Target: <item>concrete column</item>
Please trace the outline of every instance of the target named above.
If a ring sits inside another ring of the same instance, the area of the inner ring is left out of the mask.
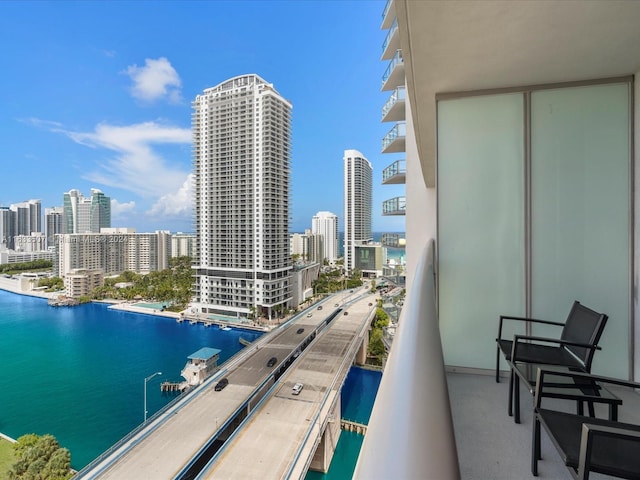
[[[340,394],[338,394],[330,412],[326,426],[309,468],[312,470],[327,473],[339,438],[340,432],[341,405]]]

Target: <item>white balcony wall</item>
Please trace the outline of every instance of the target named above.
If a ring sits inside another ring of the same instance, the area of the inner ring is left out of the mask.
[[[416,267],[423,247],[430,238],[437,238],[437,225],[436,218],[437,214],[436,189],[426,187],[423,173],[418,153],[410,103],[406,102],[406,182],[405,186],[406,194],[406,209],[405,226],[407,239],[411,239],[406,246],[406,274],[407,290],[411,285]]]

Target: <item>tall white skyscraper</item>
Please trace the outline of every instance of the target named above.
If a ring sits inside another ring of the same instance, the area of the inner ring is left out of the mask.
[[[355,245],[365,244],[372,241],[372,165],[358,150],[345,150],[343,159],[344,164],[344,261],[346,272],[351,272],[355,267]]]
[[[200,312],[238,317],[255,313],[271,317],[277,310],[287,308],[291,300],[289,236],[291,113],[292,105],[277,92],[273,86],[255,74],[235,77],[206,90],[194,99],[192,119],[196,225],[195,306]]]
[[[324,249],[323,254],[325,259],[332,263],[336,261],[338,257],[338,218],[336,214],[328,211],[319,211],[312,219],[312,228],[311,230],[313,234],[319,234],[323,236],[323,243]]]
[[[111,228],[111,220],[110,197],[105,196],[101,190],[92,188],[90,198],[84,197],[81,192],[75,189],[69,191],[63,194],[64,227],[65,233],[99,233],[101,228]]]

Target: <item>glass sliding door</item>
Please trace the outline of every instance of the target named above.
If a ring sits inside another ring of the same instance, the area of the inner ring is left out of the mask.
[[[524,199],[524,94],[518,93],[438,101],[438,277],[440,326],[446,365],[494,369],[498,316],[503,313],[523,315],[525,310]]]
[[[627,379],[629,358],[630,284],[631,259],[630,252],[630,181],[629,122],[629,84],[623,83],[535,91],[531,93],[531,312],[534,317],[564,320],[574,300],[610,316],[601,341],[602,350],[596,353],[592,371]],[[554,330],[536,327],[532,330],[534,335],[550,335]]]

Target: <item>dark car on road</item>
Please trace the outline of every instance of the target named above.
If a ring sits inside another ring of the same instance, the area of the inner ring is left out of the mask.
[[[277,358],[276,357],[272,357],[268,360],[267,365],[267,367],[272,367],[276,364],[277,360]]]
[[[299,328],[296,333],[299,334],[300,334],[304,332],[304,328]]]
[[[220,391],[225,388],[228,384],[228,380],[227,378],[223,378],[215,385],[214,390],[216,391]]]

